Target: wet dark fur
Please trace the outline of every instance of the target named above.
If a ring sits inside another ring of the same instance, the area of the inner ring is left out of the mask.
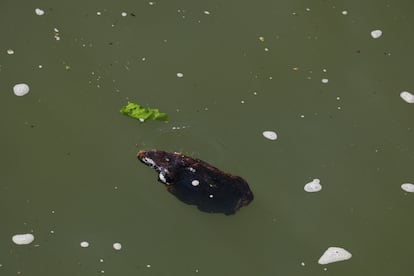
[[[216,168],[201,160],[192,158],[179,153],[173,153],[157,150],[143,150],[138,152],[137,158],[145,164],[154,168],[158,173],[162,172],[164,177],[168,184],[164,183],[168,191],[185,203],[197,206],[201,211],[213,213],[223,213],[227,215],[233,214],[240,208],[249,204],[253,199],[253,195],[246,181],[239,177],[223,172]],[[143,161],[147,157],[155,162],[155,167]],[[200,184],[196,186],[191,185],[193,180],[197,180]]]

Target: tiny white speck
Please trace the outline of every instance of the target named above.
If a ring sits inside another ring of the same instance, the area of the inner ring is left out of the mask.
[[[306,8],[306,11],[309,12],[310,10],[310,8]]]
[[[255,96],[259,94],[257,92],[253,92],[253,96],[254,94]]]
[[[206,10],[203,12],[205,15],[210,15],[210,12]]]
[[[41,69],[44,67],[42,65],[38,65],[38,68]]]
[[[103,270],[101,270],[100,273],[105,273],[105,271]]]
[[[103,263],[104,261],[104,259],[100,259],[100,262]]]
[[[56,28],[54,28],[54,32],[58,33],[60,31]]]
[[[140,60],[145,61],[146,61],[146,58],[144,57]]]
[[[246,102],[243,100],[241,100],[241,104],[244,104]]]
[[[149,4],[149,5],[153,6],[151,5],[155,5],[155,2],[150,1]]]
[[[305,266],[305,262],[301,262],[301,266]]]
[[[380,30],[375,30],[371,31],[371,37],[375,39],[376,39],[382,36],[382,31]]]
[[[194,180],[190,183],[194,186],[198,186],[199,185],[199,181],[198,180]]]
[[[343,10],[341,13],[343,14],[341,15],[347,15],[348,13],[348,11],[347,10]]]
[[[410,103],[414,103],[414,95],[411,93],[407,91],[404,91],[400,93],[400,96],[405,102]]]
[[[314,180],[308,183],[304,186],[304,190],[311,193],[314,192],[319,192],[322,188],[321,184],[319,179],[314,179]]]
[[[178,78],[181,78],[185,75],[182,73],[178,73],[176,74]]]
[[[306,116],[302,114],[302,115],[299,116],[302,118],[304,118]]]
[[[80,245],[82,248],[86,248],[89,247],[89,243],[86,241],[82,241],[80,244]]]
[[[28,94],[30,89],[28,85],[24,83],[22,83],[14,85],[13,90],[13,91],[16,96],[23,96],[27,94]]]
[[[44,15],[45,12],[43,12],[45,11],[39,8],[36,8],[35,11],[36,14],[40,16],[43,15]]]
[[[113,248],[116,250],[121,250],[122,249],[122,245],[119,243],[117,242],[113,244]]]
[[[53,234],[55,233],[54,230],[50,230],[50,233]]]
[[[99,16],[101,15],[101,12],[97,11],[99,12],[95,13]]]
[[[262,135],[266,138],[270,140],[275,140],[277,139],[277,135],[276,132],[272,131],[263,131]]]
[[[265,51],[269,51],[269,48],[264,48]]]
[[[215,196],[212,194],[210,194],[209,197],[212,198]]]
[[[324,78],[320,81],[324,84],[326,84],[330,81],[326,78]]]
[[[326,70],[325,68],[321,70],[325,73],[327,72],[327,69]]]
[[[126,12],[122,12],[121,15],[122,17],[126,17],[127,15],[127,13]]]
[[[339,110],[341,110],[341,107],[339,106],[336,108]]]
[[[152,266],[149,264],[147,264],[146,267],[149,268]]]
[[[12,55],[14,54],[14,50],[10,49],[7,49],[7,54]]]
[[[414,184],[409,183],[405,183],[401,185],[401,188],[405,191],[410,193],[414,193]]]
[[[337,97],[336,100],[340,100],[340,97]]]

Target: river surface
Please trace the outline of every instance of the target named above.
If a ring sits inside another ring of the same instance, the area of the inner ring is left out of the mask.
[[[5,1],[0,2],[0,153],[0,275],[316,275],[344,275],[413,276],[414,195],[401,189],[402,183],[414,183],[414,104],[407,103],[399,96],[404,90],[414,94],[413,62],[414,36],[414,2],[410,0],[384,1],[308,1],[304,0],[284,1],[107,1]],[[158,182],[156,173],[136,160],[137,150],[151,148],[181,152],[208,162],[224,171],[241,176],[248,182],[255,196],[252,203],[231,216],[204,213],[177,200]],[[130,101],[168,113],[168,122],[152,121],[140,122],[119,113],[119,109]],[[352,254],[352,259],[324,265],[317,262],[328,247],[342,247]],[[15,234],[34,235],[34,241],[27,245],[17,245],[11,240]],[[305,192],[304,185],[319,178],[322,190],[312,193]],[[20,83],[28,84],[30,92],[23,96],[15,96],[13,86]],[[264,131],[276,132],[277,140],[269,140],[262,135]],[[114,250],[113,243],[121,243],[121,250]]]

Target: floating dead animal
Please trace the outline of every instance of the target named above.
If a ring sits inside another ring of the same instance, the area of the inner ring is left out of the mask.
[[[138,152],[137,157],[140,161],[156,170],[159,174],[158,180],[166,186],[167,190],[180,200],[188,204],[197,206],[199,210],[212,213],[223,213],[227,215],[233,214],[240,208],[249,204],[253,199],[253,195],[246,181],[240,177],[225,173],[201,160],[192,158],[179,153],[171,153],[159,150],[143,150]]]

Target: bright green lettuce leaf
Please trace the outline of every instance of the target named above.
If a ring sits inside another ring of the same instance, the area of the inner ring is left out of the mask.
[[[136,103],[128,102],[127,106],[122,107],[120,111],[121,113],[128,116],[139,120],[142,122],[149,119],[150,120],[168,121],[168,116],[166,113],[162,113],[157,109],[148,108],[144,108],[137,104]]]

